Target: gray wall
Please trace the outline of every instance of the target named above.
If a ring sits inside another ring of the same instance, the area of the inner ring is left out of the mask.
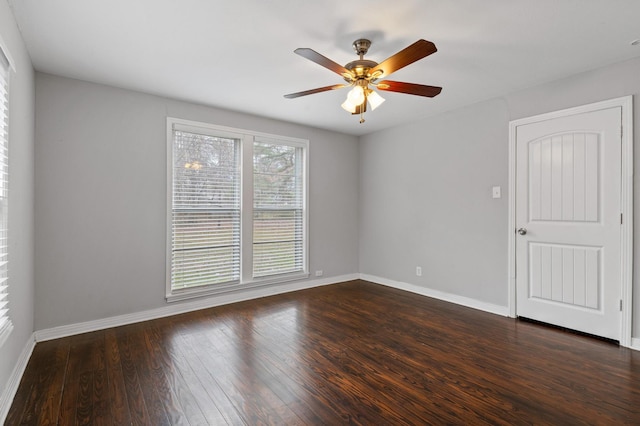
[[[542,85],[405,126],[362,137],[360,144],[360,273],[422,286],[503,306],[507,306],[507,244],[508,124],[510,120],[627,95],[634,95],[635,159],[636,176],[639,165],[640,151],[637,147],[640,136],[640,58],[638,58]],[[635,265],[640,265],[640,180],[635,177]],[[634,337],[640,336],[640,278],[634,272]],[[490,187],[499,184],[504,192],[501,200],[491,199]],[[416,265],[423,266],[423,277],[415,277]]]
[[[323,269],[325,278],[358,272],[357,180],[358,138],[316,129],[45,74],[36,73],[36,217],[36,277],[35,326],[38,330],[136,312],[166,306],[165,291],[166,116],[169,116],[310,140],[310,272]]]
[[[507,211],[508,155],[507,151],[508,115],[504,101],[496,100],[461,109],[416,123],[379,132],[360,138],[360,272],[382,278],[413,284],[502,306],[507,305]],[[505,197],[496,200],[491,197],[491,186],[501,186]],[[422,266],[422,277],[416,277],[416,266]]]
[[[34,74],[31,62],[10,9],[5,0],[0,0],[0,36],[6,49],[15,62],[16,73],[11,73],[10,90],[9,157],[10,176],[9,181],[9,286],[10,316],[14,324],[14,329],[9,338],[0,349],[0,396],[3,391],[21,353],[26,346],[33,332],[34,266],[34,122]]]

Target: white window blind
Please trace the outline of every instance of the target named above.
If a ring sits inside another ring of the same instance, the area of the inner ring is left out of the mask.
[[[257,138],[253,146],[253,181],[254,185],[253,204],[253,278],[302,271],[304,267],[304,191],[303,148]]]
[[[308,278],[307,208],[306,204],[308,141],[168,117],[167,122],[167,183],[168,187],[167,210],[167,276],[166,299],[172,301],[252,287]]]
[[[236,139],[173,129],[173,167],[171,277],[171,289],[176,290],[234,282],[240,280],[240,141]]]
[[[2,345],[12,328],[12,324],[9,317],[8,284],[8,234],[7,230],[8,186],[8,141],[9,75],[10,70],[8,60],[0,48],[0,345]]]

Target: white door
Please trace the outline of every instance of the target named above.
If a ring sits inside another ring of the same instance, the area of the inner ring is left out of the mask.
[[[622,107],[603,109],[516,126],[516,283],[516,315],[616,340],[620,340],[621,312],[621,131]]]

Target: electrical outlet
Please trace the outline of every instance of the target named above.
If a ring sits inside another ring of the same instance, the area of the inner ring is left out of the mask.
[[[315,275],[316,277],[320,277],[323,276],[323,271],[321,270],[317,270],[316,272],[315,270]]]
[[[422,268],[419,266],[417,266],[416,269],[416,276],[422,276]]]

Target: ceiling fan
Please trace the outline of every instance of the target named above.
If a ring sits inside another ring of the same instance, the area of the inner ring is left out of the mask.
[[[369,103],[373,111],[385,100],[371,87],[383,91],[395,92],[427,97],[433,97],[441,93],[442,87],[431,86],[388,80],[379,80],[404,67],[436,52],[437,48],[432,42],[421,39],[380,63],[364,59],[371,45],[371,41],[367,39],[359,39],[353,42],[353,47],[360,58],[343,66],[308,48],[298,48],[293,52],[316,63],[342,76],[348,84],[339,84],[293,93],[285,95],[285,98],[291,99],[299,97],[347,87],[353,87],[341,107],[352,114],[360,114],[360,123],[365,122],[363,115]]]

